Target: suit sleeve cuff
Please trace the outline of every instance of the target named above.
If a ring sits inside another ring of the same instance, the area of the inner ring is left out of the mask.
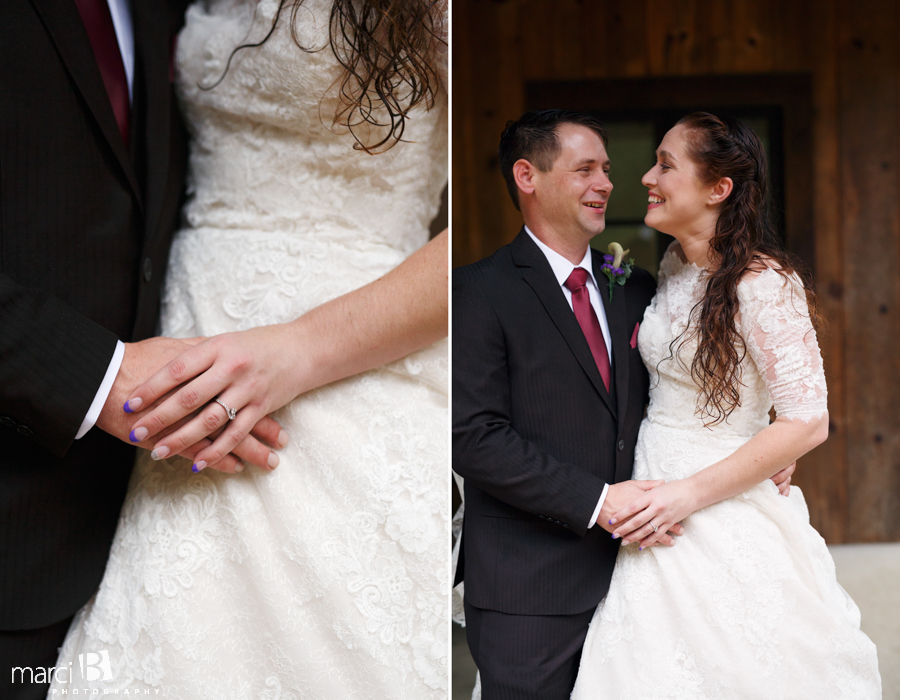
[[[593,513],[591,519],[590,523],[588,525],[588,529],[591,529],[596,523],[603,505],[605,501],[609,488],[609,484],[605,484],[599,500]]]
[[[114,383],[121,365],[124,355],[124,343],[119,340],[103,380],[75,437],[76,440],[82,438],[95,424],[106,401]],[[603,498],[606,493],[604,489]]]

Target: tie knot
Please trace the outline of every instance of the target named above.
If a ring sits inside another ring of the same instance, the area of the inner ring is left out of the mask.
[[[588,273],[583,267],[575,267],[565,282],[565,287],[574,293],[576,290],[585,286],[587,281]]]

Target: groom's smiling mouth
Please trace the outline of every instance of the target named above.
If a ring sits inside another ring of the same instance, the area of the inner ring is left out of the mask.
[[[605,209],[605,202],[588,202],[583,205],[593,209],[601,210]]]

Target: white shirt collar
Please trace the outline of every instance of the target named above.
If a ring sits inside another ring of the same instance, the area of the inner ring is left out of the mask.
[[[594,277],[592,267],[592,255],[590,246],[587,247],[585,254],[581,262],[577,265],[572,264],[571,262],[538,239],[532,231],[526,225],[524,228],[526,232],[537,245],[546,257],[559,284],[563,286],[568,278],[576,267],[583,267],[588,273],[595,286],[598,286]]]

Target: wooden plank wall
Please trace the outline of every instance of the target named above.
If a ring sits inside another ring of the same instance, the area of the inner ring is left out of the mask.
[[[802,461],[796,481],[808,496],[813,523],[830,543],[900,541],[900,118],[900,57],[897,46],[900,31],[900,5],[890,0],[740,0],[718,3],[679,0],[453,0],[453,198],[452,213],[454,266],[486,256],[514,237],[522,220],[509,201],[496,163],[496,146],[504,124],[524,111],[524,86],[527,81],[721,74],[807,72],[813,76],[814,98],[812,179],[814,190],[815,263],[821,310],[829,327],[821,339],[829,383],[831,438]]]

